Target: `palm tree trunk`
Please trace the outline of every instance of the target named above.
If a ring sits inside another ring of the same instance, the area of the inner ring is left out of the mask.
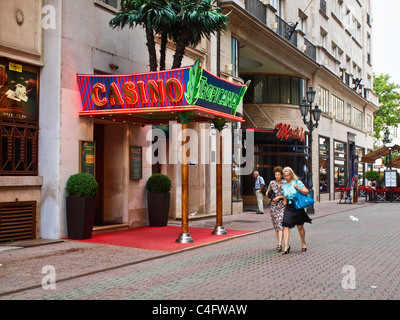
[[[163,32],[161,38],[160,56],[160,71],[165,70],[166,66],[166,48],[168,41],[167,33],[165,32]]]
[[[186,46],[188,46],[191,34],[189,29],[185,28],[182,32],[182,33],[176,46],[176,49],[174,57],[172,69],[180,68],[181,66],[182,60],[185,52]]]
[[[152,30],[146,27],[146,32],[147,44],[146,44],[148,48],[149,58],[150,72],[155,71],[157,71],[157,61],[156,50],[155,45],[154,34]]]

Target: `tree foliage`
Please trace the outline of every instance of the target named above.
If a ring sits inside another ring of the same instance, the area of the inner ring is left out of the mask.
[[[126,26],[133,28],[139,26],[144,28],[146,32],[147,44],[149,55],[150,72],[158,69],[154,35],[159,35],[161,39],[160,54],[160,70],[165,70],[166,48],[168,39],[172,40],[176,47],[172,68],[180,68],[186,47],[190,45],[194,47],[198,45],[202,38],[210,39],[210,35],[223,31],[227,31],[228,15],[222,13],[221,9],[215,5],[216,0],[121,0],[122,11],[117,13],[115,17],[110,22],[110,26],[114,28],[118,27],[122,29]]]
[[[400,101],[400,85],[390,82],[390,76],[386,74],[381,74],[378,76],[374,74],[374,91],[379,97],[379,103],[380,107],[374,114],[374,134],[376,139],[381,140],[381,133],[390,127],[394,126],[398,126],[400,122],[400,109],[399,105]]]

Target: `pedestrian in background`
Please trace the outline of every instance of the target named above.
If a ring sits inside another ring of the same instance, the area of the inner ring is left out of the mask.
[[[255,192],[257,200],[258,208],[257,214],[264,214],[263,199],[263,195],[262,191],[265,185],[265,183],[264,179],[260,176],[258,171],[254,171],[253,174],[254,180],[255,178]]]
[[[309,195],[309,190],[305,186],[302,181],[301,182],[294,172],[290,167],[283,168],[283,176],[286,182],[282,187],[282,191],[285,198],[284,203],[285,207],[282,226],[283,225],[284,230],[283,233],[285,244],[285,248],[282,254],[288,254],[290,251],[289,239],[290,233],[290,229],[297,226],[301,240],[302,248],[303,253],[308,249],[305,240],[305,234],[304,223],[311,223],[311,220],[307,214],[304,209],[295,209],[293,201],[293,197],[298,191],[305,195]]]
[[[276,235],[278,243],[276,249],[278,252],[282,251],[283,225],[282,224],[283,220],[283,216],[285,207],[283,203],[284,198],[285,198],[282,192],[282,185],[286,182],[283,178],[283,168],[279,166],[274,168],[273,172],[275,179],[270,181],[266,194],[269,195],[270,191],[272,190],[274,194],[270,204],[270,213],[273,225]]]

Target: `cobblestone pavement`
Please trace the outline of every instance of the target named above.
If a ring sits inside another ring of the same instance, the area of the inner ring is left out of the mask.
[[[292,229],[290,239],[291,253],[283,256],[275,251],[276,241],[274,230],[266,228],[257,233],[178,253],[163,255],[158,252],[141,251],[141,259],[134,264],[128,255],[138,252],[133,249],[104,246],[89,246],[73,247],[62,254],[64,265],[57,265],[57,253],[52,256],[51,245],[44,247],[48,257],[33,261],[28,249],[18,250],[0,253],[0,300],[29,300],[33,299],[52,300],[261,300],[289,299],[300,300],[400,300],[400,270],[398,266],[400,254],[400,205],[392,202],[372,205],[354,205],[334,214],[331,207],[327,207],[325,215],[313,216],[313,224],[305,226],[308,252],[301,252],[300,238],[296,229]],[[39,285],[44,275],[38,272],[33,275],[34,265],[41,268],[45,263],[56,266],[57,277],[64,280],[56,283],[56,289],[45,290]],[[26,250],[27,268],[22,265],[18,268],[14,262],[17,254],[23,256]],[[104,272],[92,272],[96,264],[98,268],[106,261],[113,261]],[[257,219],[268,221],[270,215],[257,215]],[[32,289],[11,293],[12,289],[28,287]],[[360,221],[349,221],[349,215],[355,215]],[[112,256],[103,257],[104,261],[99,258],[101,254]],[[86,276],[73,277],[86,272]],[[96,259],[91,260],[90,250]],[[24,287],[20,282],[25,278]],[[207,224],[205,220],[197,224]],[[83,255],[77,256],[79,249]]]

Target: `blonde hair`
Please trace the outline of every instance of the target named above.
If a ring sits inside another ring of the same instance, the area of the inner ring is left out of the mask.
[[[283,173],[288,172],[291,176],[293,180],[299,180],[299,179],[295,173],[294,173],[293,169],[289,167],[285,167],[283,170]]]

